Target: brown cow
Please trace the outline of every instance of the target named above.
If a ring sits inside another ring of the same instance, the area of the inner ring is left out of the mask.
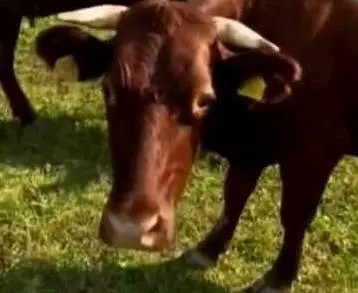
[[[194,161],[203,133],[209,133],[207,127],[215,127],[207,114],[217,98],[218,105],[225,100],[230,104],[233,95],[246,117],[245,108],[265,104],[278,103],[290,89],[289,85],[300,78],[300,67],[294,60],[277,52],[277,47],[238,22],[218,17],[213,18],[200,12],[196,7],[186,4],[151,1],[136,5],[121,18],[116,29],[117,34],[113,39],[102,41],[75,27],[56,26],[42,33],[37,39],[37,52],[53,68],[62,57],[70,55],[77,66],[77,80],[89,80],[104,75],[103,84],[109,134],[109,142],[113,165],[113,187],[103,213],[100,229],[100,236],[106,243],[119,247],[150,250],[162,250],[172,243],[174,235],[175,207]],[[263,75],[268,85],[266,93],[261,103],[243,97],[239,98],[235,93],[237,87],[250,75]],[[234,53],[225,48],[220,39],[233,45],[252,49],[245,52]],[[93,11],[86,10],[76,14],[83,22]],[[102,21],[107,18],[98,17],[95,24],[108,25]],[[72,17],[63,13],[62,18]],[[245,126],[235,125],[240,128]]]
[[[171,19],[166,13],[160,18],[158,12],[149,9],[133,10],[118,23],[115,53],[105,81],[105,92],[109,126],[110,142],[114,167],[114,185],[101,224],[101,236],[106,242],[115,245],[117,235],[129,234],[115,215],[128,213],[130,219],[149,219],[144,229],[147,233],[138,234],[142,236],[142,245],[152,248],[172,239],[175,198],[180,192],[193,160],[200,131],[201,147],[218,153],[228,159],[230,166],[226,178],[224,190],[225,205],[223,215],[211,233],[195,249],[184,255],[187,260],[207,266],[215,263],[220,253],[224,251],[233,234],[244,205],[264,168],[275,163],[279,164],[283,186],[281,212],[281,218],[285,233],[281,250],[271,270],[245,292],[288,292],[297,275],[305,231],[312,220],[330,174],[344,154],[358,155],[358,99],[353,96],[358,56],[355,33],[358,14],[356,6],[347,1],[264,0],[246,2],[237,0],[235,8],[223,1],[204,2],[198,7],[214,15],[242,17],[248,24],[279,44],[281,49],[291,53],[302,63],[305,74],[302,81],[295,85],[291,99],[275,99],[279,88],[286,85],[297,70],[293,62],[283,64],[283,55],[251,51],[226,59],[222,46],[206,37],[206,33],[189,25],[191,20],[202,15],[197,11],[193,17],[186,16],[182,32],[173,29],[173,37],[163,39],[156,37],[174,27],[166,22],[160,26],[157,19]],[[102,72],[100,57],[81,56],[87,48],[100,44],[92,37],[70,28],[62,37],[54,28],[40,37],[47,52],[51,51],[47,43],[52,39],[64,44],[76,43],[66,54],[72,54],[79,68],[80,80],[89,72]],[[252,74],[263,74],[269,86],[262,104],[236,95],[236,89],[247,76]],[[106,18],[102,16],[92,22],[83,13],[61,15],[63,19],[101,26]],[[217,102],[212,103],[209,95],[199,94],[195,89],[203,89],[208,84],[213,84]],[[194,112],[207,114],[197,126]],[[284,82],[274,78],[273,71],[285,77]],[[163,98],[163,93],[172,93],[171,99]],[[147,26],[149,13],[153,23]],[[51,57],[52,62],[64,54]],[[208,79],[208,68],[212,68],[212,73]],[[162,48],[153,52],[147,48]],[[108,23],[113,25],[113,14]],[[194,101],[191,111],[188,105]],[[129,246],[135,248],[133,240]],[[139,86],[141,91],[132,90]],[[193,109],[206,109],[197,112]],[[160,28],[166,24],[166,30]]]

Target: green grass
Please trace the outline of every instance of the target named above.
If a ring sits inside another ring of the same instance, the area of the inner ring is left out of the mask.
[[[215,269],[201,273],[171,262],[159,255],[110,249],[97,240],[97,226],[104,198],[110,187],[110,173],[102,99],[98,88],[92,84],[73,84],[62,82],[49,74],[32,52],[34,38],[38,32],[49,24],[49,19],[39,21],[36,28],[23,28],[18,46],[16,68],[21,84],[47,126],[41,133],[30,127],[19,138],[15,125],[11,121],[7,103],[1,98],[0,137],[0,293],[48,293],[52,292],[87,293],[104,293],[108,292],[129,293],[169,292],[224,293],[232,286],[249,284],[265,271],[277,254],[280,237],[278,214],[280,185],[276,168],[267,169],[246,208],[231,247]],[[336,169],[327,187],[322,205],[306,239],[300,277],[295,287],[296,292],[340,292],[358,292],[358,161],[347,157]],[[176,249],[181,250],[191,246],[198,242],[212,226],[220,210],[223,174],[221,168],[211,167],[208,159],[198,162],[178,212],[178,233]]]

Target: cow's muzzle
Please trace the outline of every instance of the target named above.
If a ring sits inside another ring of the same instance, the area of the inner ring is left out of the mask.
[[[117,248],[150,251],[160,251],[169,247],[173,241],[174,235],[174,224],[172,219],[171,224],[166,218],[166,220],[159,214],[154,214],[142,220],[133,219],[130,217],[116,214],[106,205],[104,208],[99,228],[99,236],[106,244]]]

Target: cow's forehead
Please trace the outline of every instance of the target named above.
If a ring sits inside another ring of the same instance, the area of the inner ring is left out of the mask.
[[[135,10],[127,15],[119,25],[116,38],[116,65],[120,72],[130,72],[127,76],[126,85],[130,84],[136,90],[147,88],[150,92],[161,90],[167,93],[179,90],[186,93],[193,92],[194,88],[200,87],[203,80],[208,81],[206,68],[209,63],[209,48],[215,37],[215,31],[209,17],[199,16],[194,13],[188,16],[185,11],[176,10],[172,7],[167,6],[160,12],[156,11],[144,11],[149,15],[143,20],[152,21],[148,25],[138,22],[138,16]]]
[[[117,30],[119,36],[125,36],[130,40],[141,34],[148,36],[156,35],[165,36],[175,39],[185,36],[188,38],[195,37],[194,39],[211,39],[217,34],[212,19],[209,15],[203,13],[196,7],[188,4],[168,2],[166,1],[149,1],[140,2],[132,6],[130,10],[125,13],[118,23]]]

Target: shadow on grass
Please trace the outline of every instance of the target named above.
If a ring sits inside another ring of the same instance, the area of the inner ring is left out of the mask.
[[[81,190],[85,188],[90,182],[107,176],[111,171],[109,163],[108,147],[106,126],[98,120],[92,123],[91,119],[84,121],[83,118],[79,118],[63,115],[49,118],[43,117],[39,120],[41,127],[33,126],[27,126],[24,130],[20,130],[19,126],[15,123],[10,121],[0,121],[0,166],[8,166],[19,168],[40,169],[45,174],[52,174],[57,176],[56,181],[49,184],[44,184],[39,187],[36,183],[36,188],[45,193],[58,190],[67,191],[77,188]],[[200,157],[199,161],[206,164],[211,169],[222,168],[222,159],[210,153],[203,152]]]
[[[85,188],[89,182],[97,179],[103,175],[107,175],[110,170],[108,162],[108,152],[106,130],[98,120],[85,120],[71,116],[63,115],[39,120],[41,127],[33,126],[27,126],[24,130],[20,130],[16,123],[9,121],[0,121],[0,165],[3,169],[8,166],[18,168],[40,169],[42,173],[47,174],[55,175],[57,181],[48,185],[40,186],[43,192],[59,189],[69,190],[75,188]]]
[[[126,267],[124,268],[110,262],[106,262],[97,269],[93,270],[81,269],[77,267],[62,267],[53,263],[35,260],[24,263],[17,264],[16,267],[4,274],[4,281],[0,287],[0,293],[30,293],[34,292],[39,293],[51,292],[72,293],[107,293],[111,292],[122,293],[185,293],[190,292],[201,293],[221,293],[228,292],[228,290],[217,285],[207,280],[206,281],[199,271],[189,270],[177,261],[170,261],[156,265],[147,265],[139,267]]]

